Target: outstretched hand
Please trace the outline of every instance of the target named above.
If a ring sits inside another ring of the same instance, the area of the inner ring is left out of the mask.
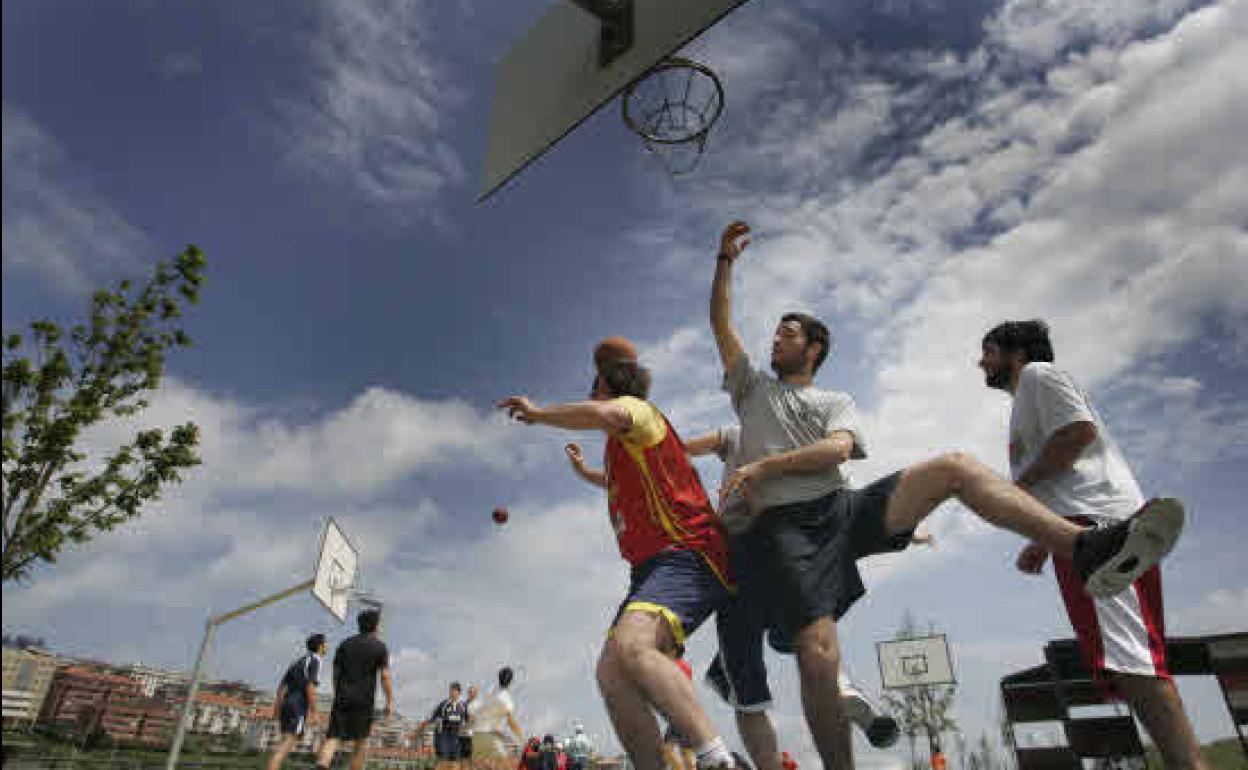
[[[531,400],[524,396],[512,396],[501,401],[497,404],[497,408],[506,409],[508,416],[526,424],[531,424],[535,422],[535,416],[539,410]]]
[[[1020,552],[1016,560],[1016,566],[1022,573],[1037,575],[1041,573],[1045,564],[1049,557],[1049,551],[1041,545],[1034,543],[1030,543]]]
[[[569,443],[565,445],[565,451],[573,467],[579,470],[584,468],[584,456],[580,445],[576,443]]]
[[[728,225],[721,234],[720,254],[727,258],[729,262],[735,262],[751,241],[748,235],[752,229],[747,223],[737,220]]]

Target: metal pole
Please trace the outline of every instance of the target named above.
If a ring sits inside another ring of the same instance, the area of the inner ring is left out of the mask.
[[[314,585],[315,580],[308,580],[288,589],[253,602],[238,609],[209,618],[205,625],[205,632],[190,682],[185,703],[174,735],[166,765],[166,770],[175,770],[198,689],[211,640],[217,626],[221,624],[310,588]]]
[[[190,718],[207,654],[216,626],[214,622],[215,618],[210,618],[205,624],[205,631],[195,666],[193,670],[187,693],[186,700],[180,715],[166,765],[166,770],[175,770],[178,758],[184,740],[188,722]]]

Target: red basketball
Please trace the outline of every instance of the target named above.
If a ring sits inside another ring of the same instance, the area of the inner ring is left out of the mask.
[[[509,517],[509,514],[506,508],[500,507],[493,510],[492,517],[496,524],[503,524],[507,522]]]

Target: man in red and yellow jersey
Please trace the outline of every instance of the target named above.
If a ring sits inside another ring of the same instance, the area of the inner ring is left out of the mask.
[[[664,766],[661,736],[652,706],[689,739],[697,757],[699,769],[734,766],[734,759],[696,699],[692,684],[675,664],[688,638],[712,613],[727,603],[734,589],[727,552],[726,536],[679,438],[663,414],[647,401],[650,373],[638,363],[636,350],[627,340],[615,337],[602,341],[595,350],[595,377],[590,400],[540,408],[523,395],[507,398],[498,405],[521,422],[577,430],[601,430],[607,435],[605,470],[595,482],[608,489],[608,509],[621,554],[631,565],[630,588],[618,611],[598,662],[597,679],[614,729],[637,770],[661,770]]]

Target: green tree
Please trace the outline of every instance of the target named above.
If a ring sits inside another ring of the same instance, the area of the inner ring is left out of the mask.
[[[886,691],[882,697],[886,706],[897,721],[900,730],[908,736],[911,744],[912,762],[916,767],[927,767],[926,763],[918,763],[914,758],[914,743],[917,736],[924,735],[928,741],[929,756],[942,749],[941,736],[946,733],[959,731],[958,725],[950,713],[956,692],[956,684],[942,685],[917,685],[901,691]],[[940,633],[933,624],[927,632],[921,630],[908,608],[903,615],[902,625],[894,635],[893,639],[911,639]]]
[[[140,430],[127,442],[106,450],[106,456],[89,458],[80,445],[84,430],[103,421],[134,416],[148,405],[146,396],[160,386],[168,351],[191,344],[180,325],[183,305],[197,303],[207,261],[199,248],[190,245],[171,262],[160,262],[146,284],[136,289],[126,280],[114,291],[98,290],[91,299],[89,321],[72,326],[67,336],[60,325],[44,319],[29,324],[29,338],[14,333],[5,337],[3,359],[3,582],[25,579],[37,562],[52,562],[67,545],[82,543],[140,514],[143,505],[159,498],[162,487],[180,481],[182,471],[198,464],[198,427],[190,421],[167,432],[159,428]]]

